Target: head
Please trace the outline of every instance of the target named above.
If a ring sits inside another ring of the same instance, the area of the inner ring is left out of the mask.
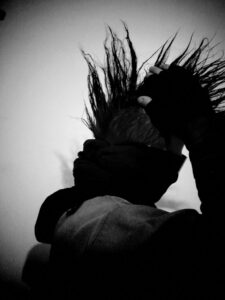
[[[151,74],[147,65],[150,59],[156,58],[152,65],[159,66],[167,63],[170,51],[176,35],[172,39],[167,41],[147,60],[138,68],[137,65],[137,56],[130,38],[127,26],[124,24],[126,35],[125,41],[122,41],[108,26],[108,35],[104,43],[105,55],[105,61],[102,65],[98,65],[89,54],[82,51],[84,57],[88,65],[89,70],[88,79],[89,99],[91,110],[86,107],[87,118],[85,122],[88,127],[92,131],[95,138],[107,141],[112,144],[131,143],[138,143],[160,148],[165,148],[165,141],[158,129],[152,123],[150,119],[142,108],[137,104],[137,97],[150,94],[151,86],[149,79]],[[223,84],[225,79],[225,61],[223,56],[214,59],[213,52],[215,48],[211,41],[206,38],[202,39],[199,45],[196,49],[191,48],[192,36],[185,50],[169,64],[172,65],[177,65],[186,69],[196,77],[209,95],[213,109],[217,112],[224,113],[225,88]],[[100,70],[103,74],[104,82],[104,88],[100,78]]]
[[[152,123],[149,117],[145,111],[142,107],[129,107],[121,110],[113,117],[109,124],[108,129],[105,136],[107,141],[111,144],[121,144],[125,143],[129,144],[135,143],[142,144],[153,147],[163,149],[166,147],[165,140],[161,135],[159,131]]]

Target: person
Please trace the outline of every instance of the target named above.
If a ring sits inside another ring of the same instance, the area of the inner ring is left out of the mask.
[[[136,56],[126,25],[125,27],[129,57],[124,44],[109,27],[111,42],[110,47],[105,40],[106,63],[101,69],[105,78],[105,90],[103,90],[96,65],[91,56],[83,52],[89,68],[88,82],[89,94],[92,116],[86,106],[87,119],[86,123],[94,135],[94,139],[86,141],[74,164],[73,174],[75,179],[75,186],[60,190],[48,197],[41,206],[35,227],[36,239],[42,242],[51,244],[49,283],[49,294],[56,299],[87,299],[91,298],[106,299],[221,299],[224,286],[224,199],[223,176],[225,169],[224,115],[223,110],[224,88],[219,85],[224,79],[225,62],[222,57],[209,62],[208,58],[212,52],[211,42],[204,38],[197,49],[189,51],[190,43],[183,53],[170,64],[166,64],[170,48],[175,38],[164,44],[161,48],[154,65],[148,68],[143,79],[138,80],[141,71],[146,62],[138,69]],[[177,180],[180,169],[186,159],[182,152],[183,145],[187,146],[201,203],[201,214],[193,209],[184,209],[173,212],[168,212],[158,208],[156,204],[171,184]]]

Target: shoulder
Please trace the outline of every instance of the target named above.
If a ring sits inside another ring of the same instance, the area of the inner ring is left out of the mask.
[[[75,190],[72,186],[71,188],[61,189],[48,196],[42,204],[39,211],[35,226],[35,235],[38,241],[47,243],[51,242],[52,237],[56,223],[62,214],[71,207],[76,200]]]
[[[63,198],[67,196],[73,196],[71,195],[75,192],[75,188],[74,186],[72,187],[60,189],[54,192],[48,196],[47,195],[46,200],[55,200]]]

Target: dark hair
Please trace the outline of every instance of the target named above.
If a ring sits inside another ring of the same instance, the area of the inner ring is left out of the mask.
[[[176,37],[176,33],[173,38],[168,40],[155,52],[137,69],[137,57],[132,43],[130,38],[128,29],[125,23],[123,23],[126,34],[126,41],[121,41],[108,25],[108,35],[105,40],[104,44],[105,54],[105,62],[102,66],[95,62],[91,55],[86,53],[82,49],[82,53],[88,65],[89,72],[88,77],[89,100],[91,108],[91,113],[85,104],[85,108],[87,118],[84,122],[93,133],[95,138],[102,139],[106,139],[110,136],[111,141],[116,143],[122,141],[130,141],[152,144],[156,143],[160,136],[159,132],[155,128],[150,121],[148,123],[147,117],[137,104],[137,95],[144,95],[142,91],[149,89],[147,85],[147,79],[150,75],[149,68],[145,69],[149,60],[151,59],[158,53],[154,65],[159,66],[166,63],[173,43]],[[225,77],[225,62],[223,53],[216,58],[213,51],[219,44],[212,45],[212,39],[203,38],[196,49],[191,48],[191,44],[193,36],[191,36],[189,43],[182,53],[169,64],[181,66],[193,74],[208,93],[210,98],[212,107],[215,112],[224,112],[225,89],[224,85]],[[99,70],[103,71],[104,79],[104,89],[100,79]],[[143,127],[144,122],[148,127],[148,131],[146,132],[147,127]],[[145,74],[142,77],[143,69]]]
[[[108,142],[112,144],[135,143],[143,144],[153,146],[153,147],[162,149],[166,147],[164,138],[161,135],[159,131],[152,123],[150,119],[143,108],[139,107],[128,107],[117,112],[110,122],[108,128],[105,138]]]

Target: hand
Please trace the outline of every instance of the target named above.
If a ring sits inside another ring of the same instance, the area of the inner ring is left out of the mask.
[[[164,150],[166,150],[178,155],[181,155],[184,146],[184,142],[174,135],[168,135],[164,141],[165,145]],[[138,102],[144,107],[146,107],[152,100],[150,97],[146,96],[141,96],[138,98]]]
[[[195,143],[203,136],[209,125],[213,112],[208,94],[206,90],[202,88],[196,77],[195,77],[182,67],[163,65],[160,68],[155,66],[150,68],[151,75],[146,79],[140,90],[144,90],[148,97],[139,96],[138,101],[142,106],[145,106],[146,111],[149,115],[153,123],[165,137],[173,135],[185,142],[186,146],[190,144]]]

